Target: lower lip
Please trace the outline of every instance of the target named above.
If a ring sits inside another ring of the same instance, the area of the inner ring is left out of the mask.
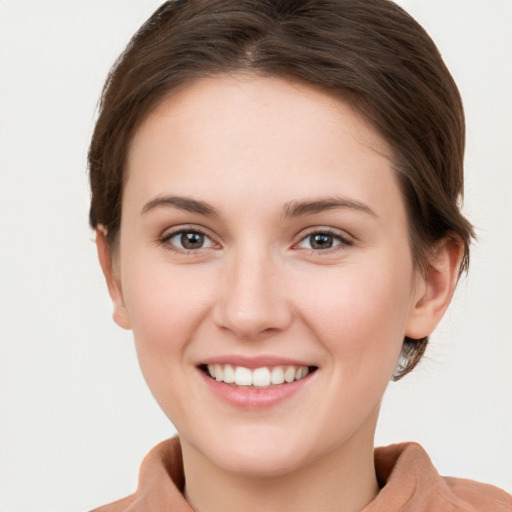
[[[214,379],[209,376],[203,371],[198,369],[204,381],[209,388],[217,397],[231,405],[236,407],[248,409],[254,409],[270,407],[282,401],[296,393],[309,383],[315,372],[310,373],[305,377],[297,381],[260,389],[244,387],[238,387],[221,382]]]

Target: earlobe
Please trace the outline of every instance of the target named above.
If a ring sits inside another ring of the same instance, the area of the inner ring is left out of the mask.
[[[117,272],[113,264],[111,251],[108,244],[106,236],[106,230],[101,226],[96,229],[96,242],[98,257],[107,285],[109,293],[113,303],[113,319],[119,326],[125,329],[131,329],[131,325],[128,312],[125,306],[120,280]]]
[[[428,268],[420,278],[421,283],[417,288],[418,292],[409,317],[405,335],[413,339],[420,339],[430,335],[442,318],[451,301],[457,283],[462,255],[462,243],[458,240],[451,238],[447,238],[440,242],[430,260]]]

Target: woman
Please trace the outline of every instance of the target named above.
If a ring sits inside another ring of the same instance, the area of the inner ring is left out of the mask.
[[[382,396],[390,379],[399,379],[412,370],[422,356],[430,334],[448,308],[459,274],[467,268],[473,228],[458,210],[463,180],[464,119],[458,91],[429,36],[403,11],[388,0],[342,1],[247,1],[167,1],[136,34],[108,77],[89,155],[92,194],[91,225],[96,229],[98,253],[114,305],[114,319],[121,327],[133,330],[141,369],[154,396],[179,432],[179,437],[162,443],[148,455],[141,472],[137,493],[98,511],[142,510],[299,510],[382,511],[405,510],[511,510],[511,497],[494,487],[439,477],[422,447],[410,443],[374,450],[373,441]]]

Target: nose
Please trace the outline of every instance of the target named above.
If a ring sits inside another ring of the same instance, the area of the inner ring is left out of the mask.
[[[283,283],[286,279],[282,274],[284,269],[272,256],[264,251],[247,250],[240,251],[227,263],[223,273],[223,284],[220,288],[221,294],[214,311],[215,324],[222,329],[231,331],[239,338],[248,340],[261,338],[285,330],[292,321],[292,309],[286,295]]]

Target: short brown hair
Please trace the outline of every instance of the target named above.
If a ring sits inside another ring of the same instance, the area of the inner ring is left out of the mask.
[[[308,84],[348,97],[354,105],[381,133],[393,150],[396,170],[408,213],[411,249],[415,263],[421,267],[428,265],[427,256],[436,243],[450,236],[463,246],[461,272],[468,267],[472,227],[459,211],[463,190],[463,162],[465,139],[464,113],[459,92],[434,43],[422,27],[402,9],[389,0],[172,0],[163,4],[136,33],[111,70],[103,90],[99,114],[89,150],[89,166],[92,195],[89,224],[94,228],[99,224],[106,228],[109,244],[114,245],[119,235],[125,166],[130,142],[138,126],[165,97],[193,80],[214,74],[240,72],[279,77]],[[395,380],[412,370],[424,352],[429,338],[413,340],[406,337]]]

